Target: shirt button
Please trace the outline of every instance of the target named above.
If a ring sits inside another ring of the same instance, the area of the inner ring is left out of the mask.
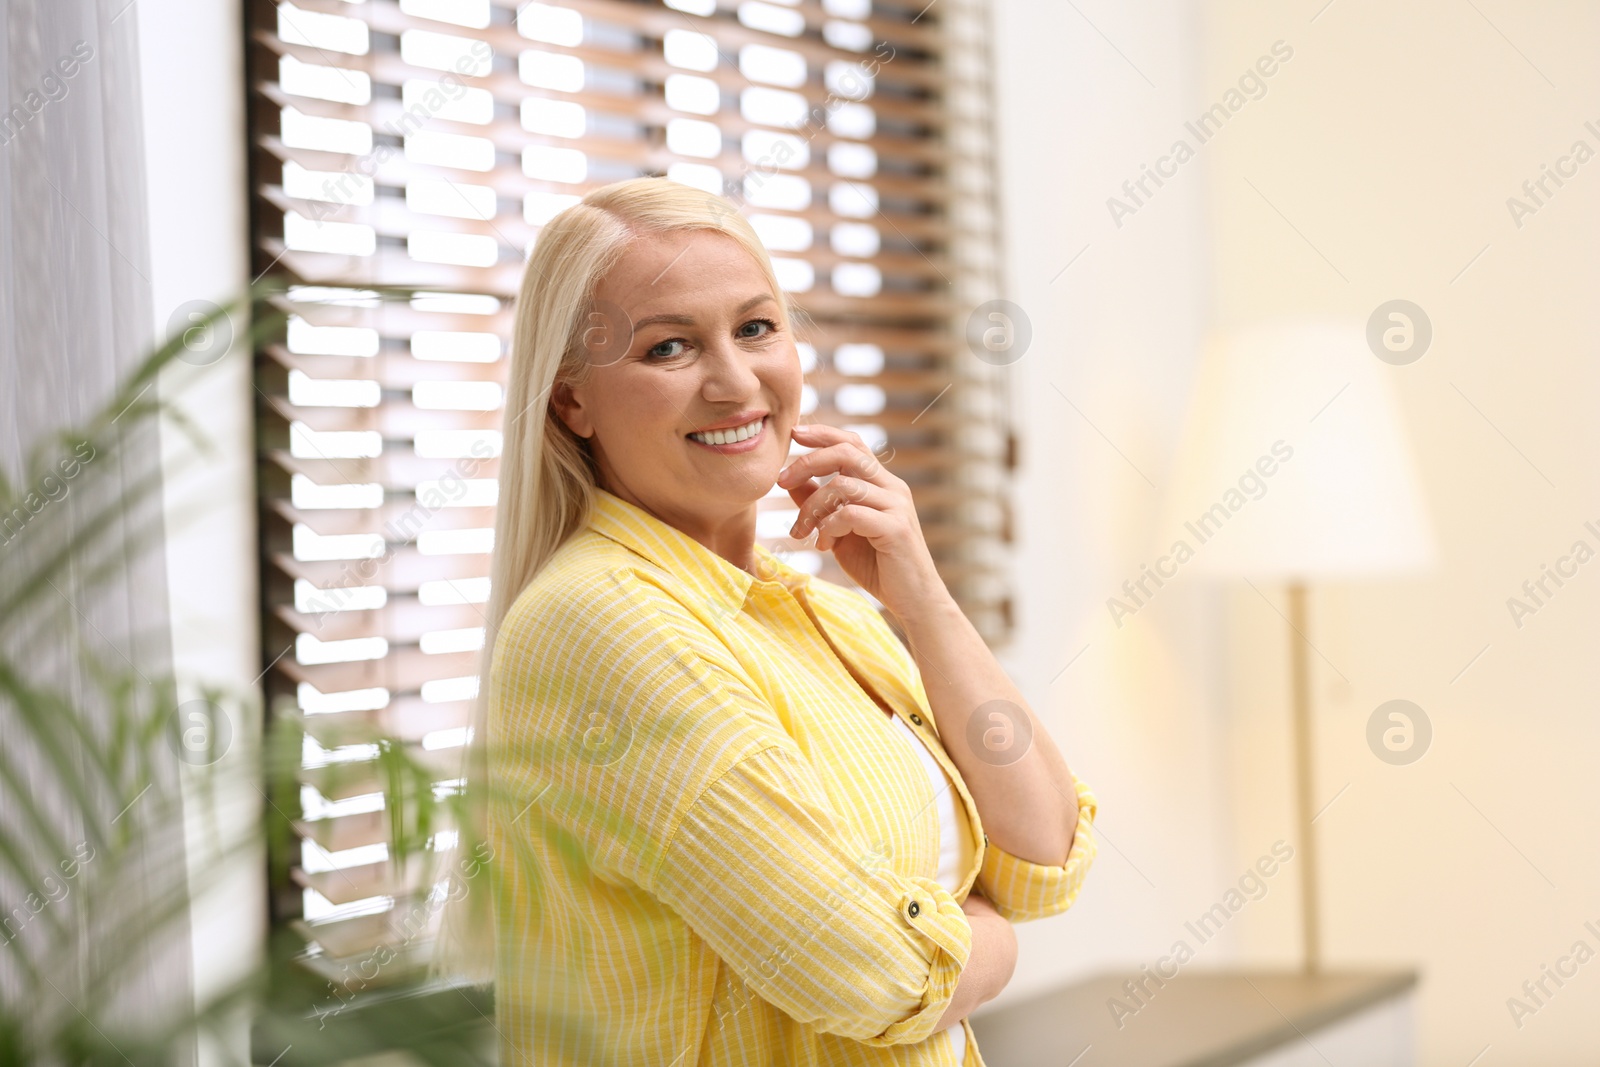
[[[916,901],[912,901],[908,906],[907,911],[908,915],[913,918],[917,917],[920,913],[920,904]]]
[[[911,713],[909,717],[914,724],[919,726],[922,725],[922,719],[918,713]]]

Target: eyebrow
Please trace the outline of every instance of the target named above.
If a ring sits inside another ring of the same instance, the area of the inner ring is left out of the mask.
[[[636,331],[645,327],[657,324],[694,325],[693,316],[670,314],[660,314],[646,317],[634,323],[632,328]],[[771,293],[763,293],[750,298],[741,304],[736,310],[735,315],[741,315],[766,301],[777,302]]]

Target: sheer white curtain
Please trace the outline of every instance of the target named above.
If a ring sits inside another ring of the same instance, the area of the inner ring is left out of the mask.
[[[0,546],[0,597],[17,597],[32,578],[40,591],[16,617],[0,621],[0,663],[8,673],[0,697],[0,756],[8,775],[0,783],[0,817],[12,854],[0,858],[0,1004],[27,1005],[26,1026],[41,1029],[75,1017],[114,1031],[192,997],[187,919],[181,914],[123,970],[113,971],[112,946],[126,939],[129,923],[181,889],[184,873],[182,822],[149,798],[176,794],[178,751],[159,745],[141,771],[152,791],[138,798],[92,755],[109,740],[121,700],[92,676],[90,663],[100,663],[130,681],[129,705],[155,708],[165,697],[171,662],[156,425],[130,417],[92,458],[44,479],[27,467],[28,449],[50,434],[85,423],[147,352],[151,319],[135,4],[129,0],[0,0],[0,468],[11,488]],[[77,738],[52,715],[53,730],[27,718],[17,685],[61,692],[89,728]],[[110,826],[131,841],[129,864],[118,867],[114,894],[98,884],[92,825]],[[101,551],[50,570],[51,557],[92,529],[105,534]],[[110,992],[86,992],[93,976],[118,973]],[[91,788],[75,796],[62,767],[72,768]],[[135,484],[147,486],[128,507],[118,501]],[[64,841],[79,847],[75,855],[49,855]],[[26,971],[44,952],[43,975]]]

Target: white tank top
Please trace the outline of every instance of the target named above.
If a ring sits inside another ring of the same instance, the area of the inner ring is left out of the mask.
[[[905,737],[919,757],[928,775],[930,787],[934,793],[940,828],[940,850],[936,881],[952,894],[956,892],[971,861],[972,847],[958,820],[956,791],[952,782],[919,736],[898,715],[890,715],[894,726]],[[965,1029],[958,1021],[939,1032],[948,1034],[957,1065],[963,1062],[966,1043]]]

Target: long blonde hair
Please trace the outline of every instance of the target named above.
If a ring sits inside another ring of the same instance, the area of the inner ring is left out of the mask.
[[[521,281],[515,311],[509,383],[506,397],[490,595],[478,695],[472,704],[470,739],[462,754],[465,786],[455,846],[436,853],[437,871],[450,880],[432,961],[434,977],[486,985],[494,979],[495,932],[491,881],[495,858],[481,859],[487,836],[487,725],[492,659],[498,629],[511,605],[557,551],[588,520],[596,482],[587,442],[569,431],[549,401],[557,384],[581,384],[593,364],[584,343],[586,329],[614,329],[620,324],[596,319],[595,288],[637,235],[696,230],[718,231],[738,242],[758,264],[791,320],[798,314],[779,285],[765,249],[753,228],[730,200],[665,178],[636,178],[600,187],[554,217],[539,233]]]

